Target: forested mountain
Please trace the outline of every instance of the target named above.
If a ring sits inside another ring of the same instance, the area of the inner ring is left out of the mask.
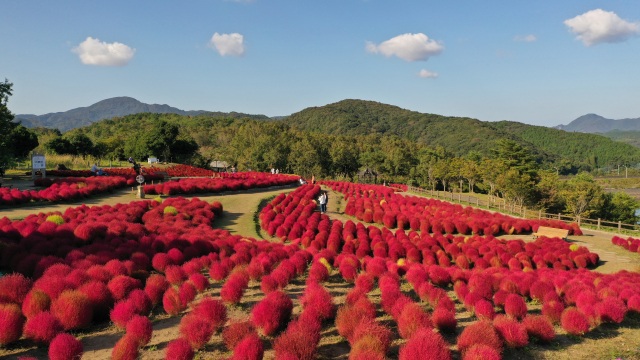
[[[640,118],[632,118],[616,120],[608,119],[596,114],[586,114],[574,120],[567,125],[560,125],[555,128],[571,132],[594,133],[606,133],[614,130],[627,131],[640,131]]]
[[[206,113],[212,116],[220,117],[243,118],[247,117],[266,120],[270,118],[263,115],[251,115],[232,112],[233,113],[208,112],[203,110],[187,111],[172,107],[165,104],[161,105],[157,104],[146,104],[130,97],[113,97],[115,98],[106,99],[87,107],[80,107],[64,112],[51,113],[37,116],[25,114],[15,116],[15,121],[19,121],[26,127],[32,128],[37,127],[55,128],[64,131],[89,125],[100,120],[140,113],[169,113],[183,115],[198,115]]]
[[[503,139],[513,140],[533,153],[540,161],[557,163],[562,162],[564,167],[585,169],[622,164],[640,164],[640,149],[612,140],[600,135],[568,132],[560,130],[514,122],[483,122],[475,119],[425,114],[402,109],[398,107],[370,101],[352,100],[346,100],[320,107],[308,108],[285,119],[285,123],[302,130],[330,134],[356,135],[361,134],[392,134],[433,147],[441,146],[454,155],[463,156],[472,151],[486,156],[492,152],[497,142]]]
[[[628,144],[618,142],[597,134],[578,133],[538,126],[529,125],[516,122],[503,121],[492,124],[497,129],[515,135],[548,153],[554,154],[575,164],[585,164],[592,168],[607,166],[627,164],[638,164],[640,157],[640,149]]]
[[[402,109],[398,107],[371,101],[355,100],[345,100],[320,107],[307,108],[284,119],[284,122],[297,129],[328,134],[357,135],[379,134],[386,135],[394,135],[434,147],[441,146],[455,155],[465,155],[471,151],[476,151],[482,154],[488,154],[495,145],[496,141],[504,138],[520,142],[524,145],[530,147],[520,139],[512,134],[498,130],[489,123],[470,118],[460,117],[449,117],[433,114],[428,114]],[[530,148],[539,155],[545,155],[534,148]]]

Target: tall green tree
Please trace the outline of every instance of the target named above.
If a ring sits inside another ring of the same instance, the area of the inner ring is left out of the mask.
[[[345,138],[338,138],[332,142],[328,150],[331,158],[333,173],[342,176],[351,177],[360,169],[359,155],[356,147],[353,146],[353,142]]]
[[[5,167],[13,162],[16,157],[25,157],[33,149],[38,146],[38,142],[33,133],[19,124],[13,122],[14,116],[8,108],[8,100],[12,93],[13,84],[6,79],[0,83],[0,167],[4,173]]]
[[[604,191],[595,181],[590,174],[582,172],[563,183],[559,192],[559,196],[564,200],[565,206],[565,212],[573,216],[589,217],[593,213],[602,205]]]

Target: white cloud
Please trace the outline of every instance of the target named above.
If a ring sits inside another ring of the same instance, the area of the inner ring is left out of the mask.
[[[565,20],[564,24],[569,27],[570,31],[577,35],[577,39],[581,40],[586,46],[596,45],[600,43],[611,43],[622,42],[633,36],[640,34],[640,23],[636,22],[629,22],[620,18],[617,14],[599,9],[595,9],[570,19]]]
[[[78,55],[82,63],[87,65],[108,66],[125,66],[133,57],[136,50],[124,44],[116,42],[110,43],[103,42],[96,38],[88,37],[77,46],[71,50]]]
[[[220,34],[216,32],[212,37],[209,42],[209,47],[213,48],[222,56],[243,56],[245,51],[244,40],[244,36],[238,33],[224,34]]]
[[[371,53],[380,53],[387,57],[395,56],[406,61],[426,61],[429,57],[440,54],[444,48],[442,44],[430,38],[426,35],[422,33],[413,34],[407,33],[395,37],[385,41],[377,45],[371,42],[367,42],[366,47],[367,51]]]
[[[514,41],[521,42],[533,42],[537,41],[537,37],[535,35],[531,34],[527,35],[517,35],[514,37]]]
[[[418,76],[422,78],[436,78],[440,75],[438,73],[429,71],[430,70],[423,69],[419,72]]]

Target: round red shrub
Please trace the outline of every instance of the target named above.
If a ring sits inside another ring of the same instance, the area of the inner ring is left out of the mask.
[[[241,322],[236,322],[232,323],[223,330],[222,334],[223,342],[228,350],[233,350],[238,343],[246,336],[251,333],[255,333],[255,329],[253,325],[250,321],[243,321]]]
[[[502,357],[499,351],[491,347],[484,344],[475,344],[470,347],[463,355],[462,360],[501,360]]]
[[[126,325],[126,335],[130,337],[135,340],[140,347],[147,345],[150,341],[152,336],[153,329],[152,324],[148,317],[139,315],[134,315],[129,321]]]
[[[460,335],[457,340],[458,350],[464,355],[467,350],[472,346],[478,344],[484,344],[494,349],[500,353],[502,352],[503,343],[499,335],[491,322],[485,320],[483,321],[478,321],[467,326]]]
[[[548,318],[551,322],[555,324],[560,323],[561,318],[562,314],[565,309],[564,305],[560,301],[551,300],[547,301],[543,304],[542,310],[542,314]]]
[[[165,357],[166,360],[191,360],[194,358],[195,354],[190,344],[186,339],[182,338],[178,338],[169,342],[167,346]]]
[[[128,300],[122,300],[116,303],[110,313],[110,319],[118,328],[125,329],[126,325],[133,317],[136,313],[136,309],[133,303],[127,299]]]
[[[83,350],[83,346],[81,342],[73,336],[66,333],[62,333],[58,335],[51,341],[48,352],[49,358],[51,360],[80,360],[82,356]]]
[[[519,295],[515,294],[510,294],[506,296],[504,308],[506,314],[511,317],[518,320],[522,319],[526,316],[527,312],[527,306],[525,301],[523,297]]]
[[[194,300],[197,295],[197,291],[195,287],[190,283],[188,282],[183,282],[179,289],[179,297],[183,308],[187,308],[190,303]]]
[[[321,285],[311,282],[313,283],[308,284],[303,295],[300,300],[303,309],[311,309],[317,313],[322,320],[333,318],[335,315],[336,309],[333,303],[333,298],[329,292]]]
[[[24,336],[35,341],[45,343],[50,343],[57,335],[63,331],[63,328],[59,321],[50,313],[48,311],[44,311],[37,314],[30,318],[28,318],[24,326]]]
[[[491,320],[495,317],[495,312],[493,303],[485,299],[479,299],[474,306],[474,310],[476,317],[480,320]]]
[[[261,340],[256,333],[246,335],[236,346],[232,357],[233,360],[262,360],[264,353],[264,349],[263,344]]]
[[[11,303],[7,303],[3,304],[0,304],[0,345],[6,345],[18,340],[22,335],[23,327],[25,320],[18,305]]]
[[[278,329],[289,321],[293,307],[292,300],[284,293],[280,291],[273,291],[265,296],[265,298],[255,305],[251,312],[251,319],[255,326],[261,330],[264,335],[269,336],[273,335]]]
[[[627,307],[625,305],[623,301],[616,297],[610,296],[595,305],[596,314],[600,322],[617,323],[617,324],[621,323],[624,319],[627,311]]]
[[[456,330],[457,322],[455,315],[455,310],[451,310],[444,307],[439,306],[432,312],[431,320],[434,326],[441,331],[446,332],[453,332]]]
[[[526,346],[529,342],[527,330],[526,330],[525,326],[514,319],[503,315],[498,315],[493,322],[495,328],[502,338],[507,346],[514,348],[518,348]]]
[[[358,324],[355,329],[352,336],[353,342],[352,348],[353,346],[355,349],[357,343],[364,337],[371,337],[376,342],[368,341],[366,342],[370,345],[366,348],[369,350],[373,349],[385,355],[390,346],[392,338],[392,334],[390,329],[376,321],[371,319],[365,319]]]
[[[14,273],[8,275],[0,276],[0,303],[4,303],[9,302],[21,305],[32,286],[32,281],[21,274]]]
[[[399,334],[402,338],[407,339],[411,338],[415,332],[422,328],[431,328],[432,326],[429,315],[425,312],[419,304],[412,302],[404,306],[397,321]]]
[[[537,340],[537,342],[542,343],[548,343],[552,341],[555,337],[555,333],[553,325],[547,317],[539,315],[527,315],[523,321],[525,327],[530,338]]]
[[[140,346],[137,339],[134,338],[128,334],[126,334],[118,340],[112,350],[111,355],[111,360],[134,360],[138,359]]]
[[[202,274],[198,273],[194,273],[194,274],[189,275],[188,281],[192,284],[193,284],[197,291],[200,293],[204,292],[209,286],[210,285],[208,279]]]
[[[87,296],[83,293],[77,290],[65,290],[58,298],[54,300],[51,306],[51,312],[60,322],[65,330],[80,329],[90,325],[93,315],[93,307]]]
[[[164,310],[168,315],[175,316],[187,308],[183,305],[178,292],[175,288],[171,287],[166,290],[163,297],[162,301]]]
[[[225,305],[221,301],[214,299],[210,297],[206,297],[199,301],[194,307],[192,311],[192,315],[204,318],[208,321],[214,326],[214,330],[221,328],[227,320],[227,310]]]
[[[215,329],[212,323],[204,318],[190,314],[184,317],[183,317],[180,323],[179,330],[181,336],[187,340],[195,350],[201,349],[211,338]]]
[[[560,322],[562,327],[567,333],[578,336],[583,335],[589,331],[589,324],[588,320],[584,314],[574,307],[570,307],[565,309],[562,313]]]
[[[301,323],[298,321],[293,321],[284,333],[281,334],[274,340],[273,345],[277,359],[295,358],[301,360],[315,360],[316,348],[320,338],[320,326],[318,322],[318,328],[305,327],[305,323]]]
[[[144,291],[140,289],[136,289],[131,291],[127,297],[127,301],[131,302],[135,309],[135,313],[141,315],[146,316],[151,312],[152,308],[152,302]]]
[[[416,331],[413,335],[400,350],[399,359],[402,360],[427,359],[442,359],[444,360],[451,359],[451,355],[448,343],[443,339],[441,335],[428,328],[423,328]]]
[[[46,311],[49,309],[51,301],[48,295],[42,291],[37,289],[32,289],[26,296],[22,304],[22,313],[28,318],[32,317],[41,312]]]
[[[140,281],[131,277],[124,275],[118,275],[108,282],[107,286],[113,297],[117,301],[126,298],[129,293],[133,290],[142,288],[142,285]]]
[[[183,283],[187,278],[187,274],[181,266],[174,265],[170,265],[165,268],[165,276],[168,282],[173,285],[179,285]]]

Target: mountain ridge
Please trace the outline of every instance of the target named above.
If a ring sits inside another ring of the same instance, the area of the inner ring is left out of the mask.
[[[36,127],[55,128],[63,132],[76,128],[86,126],[104,119],[129,115],[139,113],[172,113],[181,115],[192,116],[207,114],[214,116],[243,117],[247,117],[266,120],[268,117],[264,115],[252,115],[234,112],[228,113],[216,112],[201,110],[183,110],[164,104],[146,104],[134,98],[126,96],[121,96],[102,100],[86,107],[80,107],[62,112],[47,113],[42,115],[24,114],[15,115],[14,121],[22,123],[25,127],[32,128]]]
[[[559,125],[554,128],[570,132],[595,133],[607,133],[613,131],[640,131],[640,118],[609,119],[594,113],[590,113],[581,116],[566,125]]]

